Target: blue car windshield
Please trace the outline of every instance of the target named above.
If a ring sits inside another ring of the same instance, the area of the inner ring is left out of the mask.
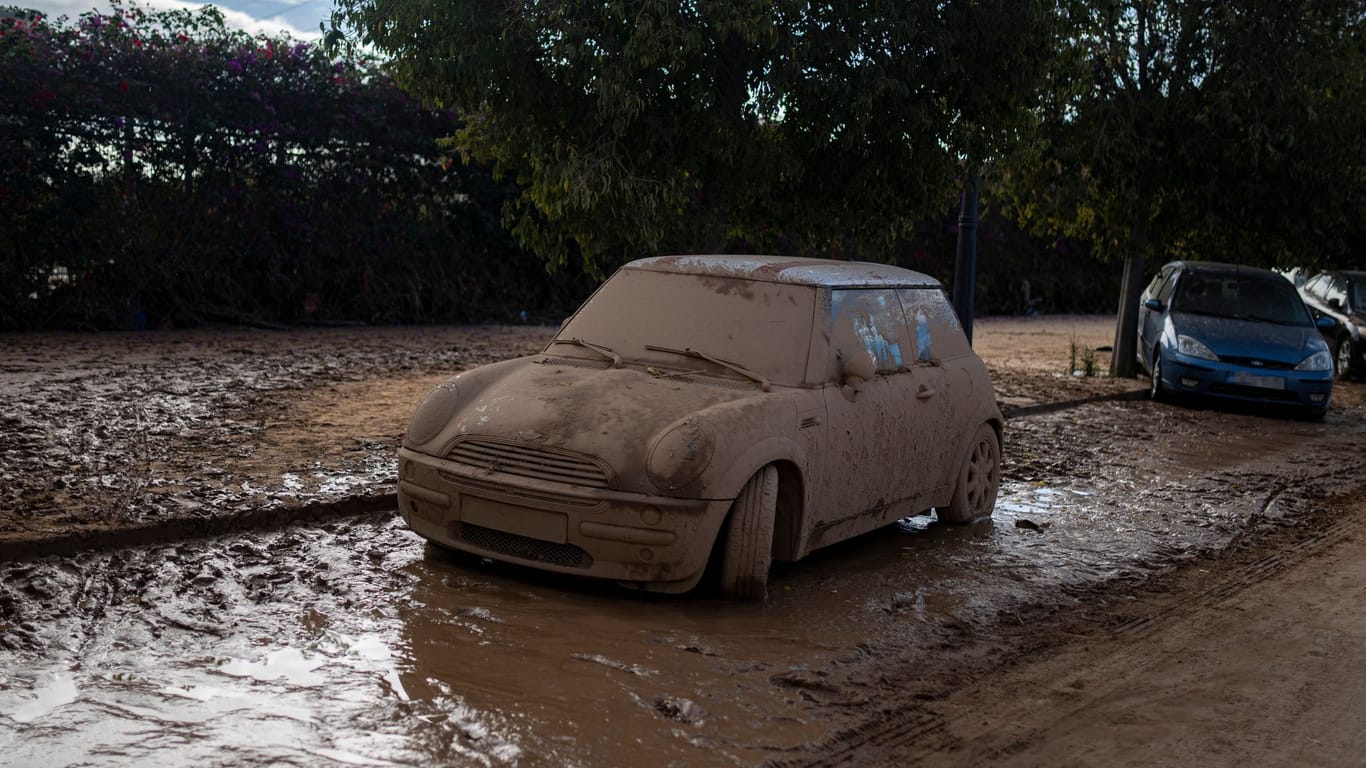
[[[1266,277],[1235,274],[1209,274],[1187,273],[1179,282],[1171,302],[1171,310],[1187,313],[1296,326],[1311,326],[1312,320],[1291,283],[1279,277]]]

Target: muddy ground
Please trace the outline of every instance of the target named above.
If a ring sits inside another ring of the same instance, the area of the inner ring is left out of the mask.
[[[454,556],[424,545],[393,517],[393,454],[407,415],[426,389],[458,369],[539,349],[551,328],[337,329],[0,338],[0,658],[0,747],[10,765],[279,765],[284,764],[659,765],[1164,765],[1200,756],[1203,764],[1339,763],[1365,746],[1358,678],[1340,670],[1366,646],[1366,626],[1347,624],[1366,589],[1359,544],[1366,384],[1341,385],[1324,423],[1152,403],[1128,396],[1147,381],[1078,376],[1089,350],[1112,343],[1108,318],[979,319],[975,338],[1007,414],[1005,483],[992,524],[961,529],[919,517],[776,570],[768,603],[732,606],[704,594],[663,600]]]

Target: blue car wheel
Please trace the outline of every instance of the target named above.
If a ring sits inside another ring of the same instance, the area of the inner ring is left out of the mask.
[[[1150,398],[1154,401],[1161,401],[1166,397],[1166,392],[1162,380],[1162,371],[1161,367],[1162,353],[1160,345],[1153,351],[1153,359],[1151,369]]]

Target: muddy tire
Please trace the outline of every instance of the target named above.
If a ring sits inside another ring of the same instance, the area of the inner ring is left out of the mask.
[[[1355,347],[1350,337],[1344,336],[1338,343],[1335,358],[1335,372],[1338,379],[1343,380],[1349,379],[1353,373],[1352,367],[1355,354]]]
[[[999,489],[1001,453],[999,437],[990,424],[981,424],[970,442],[968,451],[961,464],[949,507],[937,509],[938,518],[944,522],[964,524],[990,519]]]
[[[1167,394],[1162,381],[1161,360],[1162,355],[1160,346],[1154,350],[1151,371],[1150,394],[1150,399],[1156,402],[1160,402],[1167,398]]]
[[[720,571],[720,592],[727,598],[750,601],[762,600],[766,597],[768,576],[771,563],[778,480],[777,469],[772,466],[767,466],[758,471],[745,485],[733,503],[727,519]]]

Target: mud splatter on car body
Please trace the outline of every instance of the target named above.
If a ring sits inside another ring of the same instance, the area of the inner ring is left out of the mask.
[[[735,597],[761,597],[771,560],[795,561],[816,549],[936,507],[946,519],[965,522],[990,516],[999,479],[1001,417],[984,364],[971,350],[937,280],[887,265],[760,256],[679,256],[638,260],[623,267],[571,317],[541,353],[463,372],[432,391],[414,413],[400,452],[399,504],[413,531],[443,546],[553,571],[610,579],[634,588],[685,593],[697,585],[714,556],[720,559],[722,590]]]

